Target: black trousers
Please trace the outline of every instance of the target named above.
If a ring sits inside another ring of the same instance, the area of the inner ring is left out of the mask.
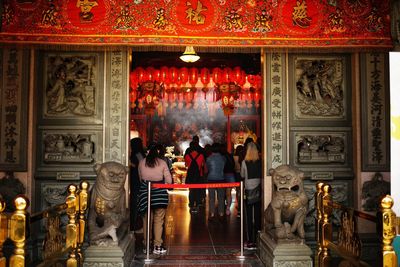
[[[261,203],[260,201],[248,206],[247,202],[245,206],[246,219],[247,239],[248,242],[255,243],[257,238],[257,234],[260,229],[261,231]]]

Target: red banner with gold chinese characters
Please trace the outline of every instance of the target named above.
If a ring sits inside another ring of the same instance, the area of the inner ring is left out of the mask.
[[[55,0],[19,1],[3,0],[2,21],[0,36],[0,43],[87,45],[181,45],[191,44],[195,46],[305,48],[319,47],[338,48],[392,48],[390,30],[389,1],[377,0],[267,0],[260,1],[252,0],[243,1],[235,0],[132,0]]]

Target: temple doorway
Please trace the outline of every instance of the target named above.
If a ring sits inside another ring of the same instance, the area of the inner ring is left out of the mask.
[[[130,77],[130,138],[138,137],[142,138],[145,149],[154,143],[163,144],[166,148],[166,156],[171,159],[173,182],[177,184],[185,184],[186,170],[183,155],[194,135],[199,137],[201,146],[205,147],[215,142],[226,144],[229,152],[233,153],[236,146],[244,143],[247,137],[251,137],[259,143],[261,134],[261,105],[262,100],[261,55],[257,53],[199,53],[201,59],[194,63],[186,63],[179,60],[180,53],[170,52],[133,52],[132,57]],[[240,224],[237,201],[231,207],[232,213],[223,221],[213,222],[208,220],[207,204],[195,217],[189,213],[187,189],[172,189],[170,193],[170,205],[168,209],[165,228],[166,241],[170,251],[179,246],[179,236],[192,244],[185,244],[188,255],[197,252],[196,244],[211,234],[216,236],[210,238],[211,246],[203,249],[216,251],[213,242],[218,242],[219,249],[231,252],[240,248]],[[228,242],[225,235],[219,229],[230,232]],[[205,229],[197,233],[196,229]]]
[[[199,61],[192,63],[185,63],[179,59],[180,53],[170,52],[138,52],[132,54],[130,81],[130,137],[141,137],[145,146],[154,143],[161,143],[168,147],[174,158],[182,155],[189,144],[193,135],[198,135],[202,146],[215,142],[226,143],[229,151],[233,152],[235,145],[242,144],[248,135],[256,139],[260,139],[261,101],[262,83],[260,53],[202,53]]]

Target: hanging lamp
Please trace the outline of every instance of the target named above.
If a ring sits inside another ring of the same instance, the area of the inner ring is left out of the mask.
[[[195,62],[200,59],[200,56],[197,55],[193,47],[194,46],[186,46],[186,48],[184,52],[180,57],[181,60],[188,63],[192,63]]]

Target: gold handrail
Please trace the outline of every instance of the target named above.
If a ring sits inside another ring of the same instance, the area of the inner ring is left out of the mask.
[[[47,266],[61,257],[67,255],[66,266],[69,267],[83,266],[83,258],[82,247],[84,239],[86,220],[86,213],[88,205],[89,193],[89,183],[83,180],[78,187],[72,184],[67,187],[68,194],[64,203],[49,208],[30,217],[27,211],[29,200],[24,196],[19,196],[14,199],[16,211],[8,215],[3,212],[5,209],[5,202],[0,199],[0,267],[6,267],[6,259],[2,253],[4,241],[8,238],[14,243],[15,248],[10,258],[9,266],[26,266],[26,241],[28,237],[28,228],[29,224],[47,217],[47,230],[45,240],[43,246],[43,260],[40,266]],[[65,213],[68,215],[68,222],[66,226],[65,238],[59,229],[61,220],[60,216]]]
[[[382,222],[382,266],[387,267],[397,267],[397,258],[392,245],[393,240],[396,235],[397,220],[396,215],[392,210],[393,200],[389,195],[383,198],[380,204],[380,212],[375,216],[349,208],[339,203],[333,201],[331,193],[332,189],[330,185],[319,182],[316,186],[315,201],[316,213],[316,230],[317,248],[315,256],[315,266],[329,267],[331,262],[331,251],[350,262],[356,266],[370,266],[360,259],[361,249],[361,242],[358,236],[357,225],[354,218],[357,217],[377,223]],[[338,209],[342,211],[341,225],[338,235],[338,244],[333,243],[332,226],[332,222],[331,218],[334,209]]]

